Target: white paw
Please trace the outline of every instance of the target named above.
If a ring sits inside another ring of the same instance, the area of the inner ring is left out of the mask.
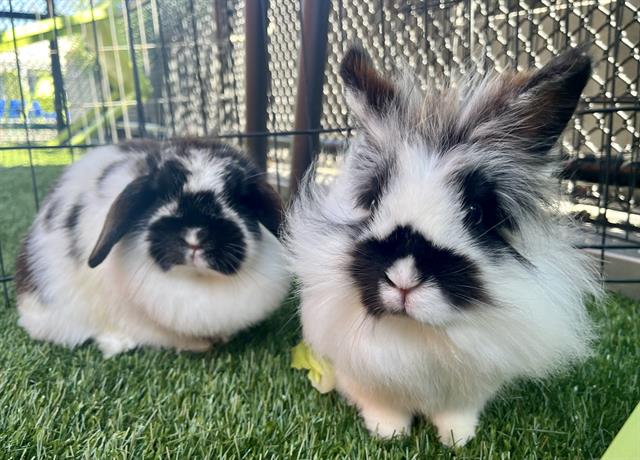
[[[208,351],[211,347],[213,343],[209,340],[203,339],[190,338],[192,339],[184,339],[180,341],[176,346],[176,350],[179,352],[185,351],[190,352],[194,352],[199,353]]]
[[[475,436],[475,432],[478,422],[478,414],[475,412],[443,412],[433,416],[432,421],[437,429],[439,440],[445,445],[451,447],[459,447],[463,446]]]
[[[105,360],[116,355],[134,348],[138,345],[134,340],[127,337],[116,334],[106,334],[98,336],[94,341],[102,353]]]
[[[411,425],[411,416],[405,414],[388,411],[375,410],[363,409],[361,413],[363,417],[366,427],[371,434],[382,439],[389,439],[395,437],[401,437],[409,434]]]
[[[208,339],[211,340],[211,343],[216,344],[224,345],[228,343],[231,340],[232,336],[231,334],[223,334],[225,335],[221,335]]]

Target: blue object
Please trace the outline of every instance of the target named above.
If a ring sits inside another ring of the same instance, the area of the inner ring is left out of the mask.
[[[21,118],[22,109],[22,105],[20,101],[18,100],[12,99],[9,104],[9,108],[8,117],[11,118]]]
[[[37,117],[43,117],[44,113],[42,109],[41,104],[37,101],[33,101],[31,107],[30,116]]]

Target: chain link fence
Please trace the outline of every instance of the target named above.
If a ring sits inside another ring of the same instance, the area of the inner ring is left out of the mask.
[[[637,230],[640,226],[640,190],[638,186],[640,37],[640,4],[636,1],[596,0],[572,1],[529,0],[461,1],[252,0],[251,4],[236,0],[0,0],[0,180],[4,188],[0,199],[7,200],[19,189],[29,193],[29,199],[15,201],[19,208],[0,215],[0,280],[8,300],[15,249],[49,183],[59,170],[90,147],[140,136],[163,138],[188,135],[215,135],[241,147],[250,147],[251,138],[262,137],[266,142],[268,172],[280,190],[287,188],[293,148],[295,136],[317,137],[318,142],[310,144],[322,180],[331,180],[352,129],[338,73],[340,58],[351,43],[362,43],[379,67],[390,71],[400,63],[414,69],[422,85],[442,86],[453,76],[474,69],[485,71],[540,67],[566,47],[586,44],[594,61],[594,71],[576,115],[562,142],[565,165],[561,187],[567,208],[584,220],[595,237],[585,243],[599,251],[602,262],[610,249],[638,252]],[[318,125],[306,130],[296,129],[299,73],[309,58],[322,63],[325,75],[304,76],[321,82],[322,101]],[[305,45],[305,8],[327,6],[326,56],[313,55],[313,43]],[[266,80],[266,132],[246,133],[247,119],[253,115],[247,104],[247,81]],[[258,8],[264,32],[263,42],[247,43],[247,7]],[[246,50],[265,54],[267,65],[263,72],[247,73]],[[10,219],[21,213],[28,215],[15,230]],[[16,185],[16,177],[24,177],[25,185]]]

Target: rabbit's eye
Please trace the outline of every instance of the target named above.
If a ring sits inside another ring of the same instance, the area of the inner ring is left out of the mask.
[[[467,212],[469,217],[469,221],[474,225],[478,225],[482,224],[483,220],[483,212],[481,207],[477,204],[472,204],[467,207]]]
[[[369,209],[372,210],[376,208],[377,208],[378,202],[378,200],[376,199],[372,199],[369,204]]]

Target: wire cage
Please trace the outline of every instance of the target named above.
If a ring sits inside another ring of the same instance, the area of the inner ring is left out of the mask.
[[[577,112],[562,141],[563,171],[559,186],[562,205],[585,223],[584,247],[600,256],[602,274],[610,256],[640,254],[640,207],[639,146],[640,4],[634,1],[606,0],[556,1],[415,0],[411,1],[301,0],[0,0],[0,197],[4,211],[0,217],[0,282],[6,306],[13,295],[14,258],[20,239],[60,169],[91,147],[137,137],[168,138],[189,135],[215,136],[248,151],[284,195],[295,192],[297,182],[312,161],[318,162],[318,180],[331,181],[352,130],[338,74],[339,60],[350,43],[362,43],[379,67],[389,70],[400,61],[415,70],[422,85],[442,86],[454,74],[463,74],[468,68],[505,70],[539,67],[565,48],[587,42],[595,67]],[[640,283],[639,277],[609,275],[605,281],[614,285]]]

